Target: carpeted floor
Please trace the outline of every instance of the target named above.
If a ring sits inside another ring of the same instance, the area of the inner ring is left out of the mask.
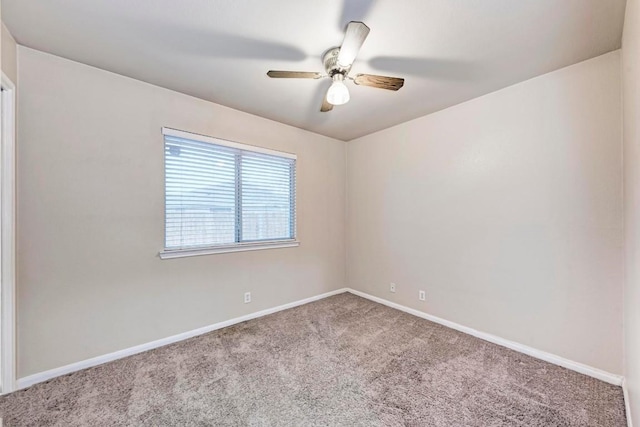
[[[350,294],[342,294],[220,330],[179,343],[55,379],[0,398],[0,413],[6,426],[388,426],[626,426],[621,388],[527,356]]]

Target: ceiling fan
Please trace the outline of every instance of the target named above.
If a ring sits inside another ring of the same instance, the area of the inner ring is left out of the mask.
[[[330,49],[323,55],[322,60],[326,73],[291,71],[268,71],[267,75],[272,78],[303,78],[312,79],[331,78],[333,82],[324,98],[320,111],[325,112],[332,110],[333,106],[347,103],[350,98],[349,90],[345,84],[345,80],[352,80],[355,84],[396,91],[404,85],[404,78],[399,78],[366,74],[358,74],[354,77],[347,76],[359,51],[369,33],[370,29],[362,22],[351,21],[347,26],[345,36],[341,46]]]

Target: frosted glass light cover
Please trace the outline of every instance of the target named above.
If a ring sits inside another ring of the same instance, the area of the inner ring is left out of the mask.
[[[350,99],[350,95],[348,89],[343,81],[343,77],[341,74],[337,74],[334,77],[334,81],[329,89],[327,93],[327,102],[333,105],[341,105],[347,103]]]

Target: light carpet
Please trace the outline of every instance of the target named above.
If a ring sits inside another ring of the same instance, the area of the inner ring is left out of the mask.
[[[0,415],[8,426],[424,426],[626,426],[623,397],[621,388],[510,350],[351,294],[345,293],[213,332],[178,343],[58,378],[0,398]]]

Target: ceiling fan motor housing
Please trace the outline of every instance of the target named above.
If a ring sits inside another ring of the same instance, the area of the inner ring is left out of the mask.
[[[329,77],[333,77],[337,73],[343,74],[345,76],[347,75],[351,67],[345,68],[340,66],[337,61],[340,48],[336,47],[328,50],[323,56],[323,64],[326,71]]]

